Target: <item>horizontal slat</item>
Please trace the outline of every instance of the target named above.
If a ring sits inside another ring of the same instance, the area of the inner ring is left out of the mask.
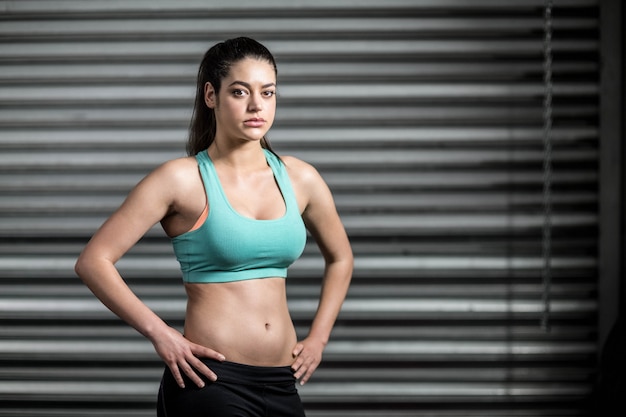
[[[400,193],[395,193],[341,194],[334,200],[340,212],[385,211],[386,215],[396,212],[421,212],[428,210],[457,213],[464,212],[471,216],[474,211],[488,212],[507,211],[513,208],[542,211],[543,200],[540,191],[532,193],[518,193],[507,196],[494,192],[423,193],[419,196],[413,196]],[[89,194],[81,192],[81,196],[71,195],[43,196],[39,197],[6,195],[0,202],[0,214],[4,213],[11,216],[26,215],[30,213],[69,214],[82,215],[86,213],[112,213],[123,201],[125,195],[102,196],[97,193]],[[589,204],[595,204],[598,196],[594,193],[575,192],[569,193],[554,193],[551,200],[554,208],[566,207],[569,212],[576,211],[576,206],[587,209]]]
[[[545,381],[555,378],[572,383],[578,383],[585,382],[585,374],[583,370],[578,370],[567,367],[538,368],[512,367],[508,373],[499,369],[487,369],[480,367],[466,367],[460,373],[457,367],[430,369],[417,366],[407,366],[404,370],[393,367],[383,367],[379,364],[372,364],[370,370],[357,369],[341,367],[321,367],[316,372],[312,384],[335,383],[344,379],[366,382],[372,382],[376,381],[413,383],[417,380],[426,380],[434,382],[444,382],[455,377],[460,381],[473,382],[514,381],[518,382]],[[55,380],[60,382],[76,380],[93,380],[101,378],[105,380],[125,380],[136,381],[157,380],[161,375],[163,370],[159,368],[133,369],[132,371],[123,367],[114,367],[102,368],[89,366],[73,369],[52,366],[51,368],[42,363],[39,371],[29,373],[18,367],[3,367],[0,377],[4,379],[13,378],[20,381]]]
[[[577,397],[588,394],[591,390],[590,384],[570,384],[566,385],[542,384],[523,384],[509,383],[506,388],[502,388],[500,383],[466,384],[445,383],[441,384],[429,382],[421,384],[366,383],[336,384],[327,383],[323,385],[309,384],[298,389],[304,402],[329,401],[356,401],[368,403],[376,403],[393,401],[426,402],[454,401],[463,402],[472,397],[493,401],[502,401],[514,397],[519,401],[536,401],[542,398],[567,397]],[[135,401],[150,402],[154,401],[154,394],[158,389],[158,384],[145,382],[141,384],[121,381],[108,382],[104,381],[92,382],[87,381],[52,384],[48,382],[7,383],[0,381],[0,399],[22,400],[27,399],[62,401]]]
[[[420,407],[420,411],[430,416],[458,417],[552,417],[556,415],[570,417],[581,417],[585,415],[576,404],[568,407],[567,404],[557,408],[553,407],[548,411],[530,406],[522,407],[518,404],[515,409],[509,409],[505,406],[498,407],[494,410],[444,410],[440,410],[436,403],[430,407],[426,406]],[[154,407],[150,407],[148,411],[111,408],[99,409],[75,407],[70,409],[58,407],[53,410],[43,410],[16,408],[6,408],[6,410],[0,410],[0,416],[5,417],[83,417],[87,416],[94,417],[108,417],[113,414],[118,416],[135,417],[154,417]],[[355,410],[307,410],[307,417],[380,417],[380,404],[373,408],[371,404],[363,404]],[[386,417],[415,417],[415,411],[391,410],[384,408]]]
[[[379,318],[400,320],[433,318],[431,317],[463,319],[467,320],[485,318],[502,320],[515,316],[535,317],[544,310],[540,299],[514,300],[474,299],[445,299],[393,298],[387,299],[381,298],[346,300],[342,310],[342,318],[366,318],[374,316]],[[28,298],[20,299],[15,297],[11,299],[1,299],[0,314],[3,319],[16,318],[35,318],[45,314],[49,319],[74,318],[78,316],[82,319],[110,319],[113,315],[97,301],[91,299],[65,299],[58,297],[53,300],[46,298]],[[551,301],[551,312],[557,316],[565,314],[582,314],[595,312],[596,308],[594,301],[572,300],[558,300]],[[182,317],[185,309],[184,299],[161,300],[145,299],[146,304],[159,314],[168,319]],[[294,318],[310,317],[316,310],[317,302],[313,300],[293,300],[288,303]]]
[[[391,164],[397,168],[409,167],[413,169],[431,167],[458,169],[462,167],[483,167],[491,165],[533,164],[540,168],[544,157],[541,150],[488,149],[484,150],[467,149],[463,150],[455,149],[446,150],[436,149],[427,149],[411,151],[404,150],[384,149],[362,150],[358,149],[346,154],[311,151],[298,151],[293,154],[322,169],[330,166],[335,167],[344,164],[344,169],[362,167],[373,169],[387,168]],[[24,153],[7,151],[0,154],[0,164],[4,170],[13,169],[23,171],[37,169],[81,170],[118,169],[127,167],[133,169],[151,169],[169,159],[182,156],[182,152],[176,155],[171,152],[147,150],[123,153],[103,151],[97,152],[57,152],[53,151],[47,152]],[[554,163],[566,162],[579,163],[587,162],[594,165],[597,158],[597,149],[568,149],[560,151],[554,150],[552,157]]]
[[[317,127],[316,129],[297,127],[279,127],[272,129],[270,137],[272,143],[277,147],[291,149],[318,147],[322,145],[331,149],[366,144],[383,148],[424,146],[431,147],[462,146],[466,148],[483,148],[488,145],[505,147],[517,144],[531,146],[540,146],[543,130],[537,126],[465,126],[461,127],[445,126],[406,126],[362,127],[347,126],[336,128]],[[130,149],[144,148],[148,145],[152,148],[167,147],[173,149],[181,149],[186,140],[186,130],[178,128],[162,129],[147,128],[138,130],[105,128],[96,130],[82,129],[75,127],[70,130],[33,130],[32,125],[23,129],[0,131],[0,149],[11,149],[30,150],[34,147],[41,149],[56,149],[70,147],[74,149],[115,149],[121,152]],[[576,128],[566,126],[553,128],[552,140],[555,145],[595,144],[598,132],[595,127]],[[30,124],[43,120],[30,117]],[[520,175],[513,171],[509,175]]]
[[[414,62],[363,62],[356,66],[351,63],[334,62],[331,66],[327,63],[308,62],[304,64],[296,62],[280,62],[279,82],[306,82],[337,79],[354,81],[362,79],[367,80],[473,80],[507,80],[516,81],[526,77],[540,79],[543,74],[543,68],[540,62],[528,60],[519,62],[464,62],[461,69],[458,63],[418,61]],[[0,83],[9,84],[29,83],[34,82],[40,85],[77,84],[90,82],[104,84],[130,82],[135,84],[168,83],[180,84],[195,79],[197,70],[195,61],[187,63],[160,63],[157,67],[153,64],[139,62],[131,64],[101,62],[90,64],[55,62],[43,63],[36,66],[24,64],[20,62],[5,63],[0,69]],[[597,63],[589,60],[572,58],[567,61],[554,62],[553,71],[556,77],[566,75],[579,77],[595,73],[598,69]]]
[[[418,216],[411,214],[400,214],[384,217],[368,214],[343,216],[343,223],[350,236],[413,236],[425,233],[453,236],[462,234],[489,235],[502,235],[514,232],[533,235],[543,227],[545,217],[541,214],[531,215],[518,214],[514,215],[496,213],[492,214],[476,214],[472,216],[462,214],[427,214]],[[105,216],[72,218],[62,216],[51,222],[52,217],[44,219],[37,217],[0,218],[0,237],[34,237],[75,236],[93,233],[105,221]],[[556,214],[551,217],[551,223],[558,233],[569,228],[595,228],[598,219],[596,214]],[[164,234],[157,226],[148,232],[148,236],[161,236]]]
[[[171,12],[178,13],[186,11],[196,13],[203,10],[213,12],[223,10],[243,10],[249,13],[253,6],[255,10],[284,11],[325,9],[334,10],[347,10],[353,13],[360,9],[407,10],[418,10],[423,7],[425,11],[441,8],[448,10],[480,10],[487,11],[495,9],[533,10],[544,5],[541,0],[528,0],[522,3],[515,0],[476,0],[469,3],[463,0],[388,0],[383,4],[375,0],[350,0],[338,3],[332,0],[320,0],[313,3],[303,0],[298,0],[286,2],[282,0],[267,0],[261,4],[248,0],[232,1],[228,3],[214,2],[207,2],[200,0],[187,0],[178,4],[173,4],[165,0],[136,0],[129,2],[122,0],[101,0],[91,1],[86,3],[63,0],[48,1],[42,0],[31,0],[27,2],[5,0],[0,3],[5,12],[16,13],[54,14],[73,13],[102,13],[111,12],[124,15],[130,12],[138,12],[144,15],[153,12]],[[560,5],[566,7],[592,7],[598,3],[593,0],[562,0]]]
[[[504,278],[512,274],[519,276],[531,276],[542,268],[543,264],[537,238],[530,242],[526,250],[518,249],[520,254],[494,250],[491,256],[487,250],[487,246],[474,248],[467,253],[454,256],[445,253],[444,249],[432,255],[388,255],[372,254],[357,256],[355,262],[355,276],[363,278],[373,278],[382,274],[386,278],[427,278],[431,273],[438,276],[465,277],[475,276],[485,279]],[[73,266],[79,252],[70,256],[55,253],[53,245],[40,254],[31,256],[17,255],[10,255],[0,258],[0,270],[5,278],[13,277],[49,279],[55,277],[74,277]],[[173,279],[180,276],[178,265],[171,254],[165,252],[159,256],[127,257],[119,261],[119,268],[127,278]],[[551,261],[554,274],[593,270],[597,265],[590,248],[579,249],[567,240],[557,240],[556,245],[572,251],[570,256],[556,254]],[[319,276],[323,268],[323,260],[318,256],[304,256],[291,267],[290,274],[294,277],[312,277]]]
[[[530,31],[543,30],[543,21],[533,16],[510,16],[468,19],[464,17],[453,18],[432,16],[426,17],[398,17],[368,16],[358,17],[330,16],[323,19],[304,17],[275,18],[272,25],[267,25],[265,19],[239,17],[238,24],[245,27],[247,32],[259,36],[279,33],[283,36],[305,32],[310,36],[331,35],[335,37],[348,36],[352,37],[359,36],[401,35],[441,32],[462,36],[468,32],[484,34],[494,33],[499,35],[519,33],[526,34]],[[196,19],[154,18],[140,21],[133,19],[75,19],[69,20],[57,19],[48,21],[26,20],[4,22],[0,30],[0,36],[5,37],[18,36],[22,39],[71,37],[109,39],[134,36],[166,38],[172,36],[179,38],[187,36],[218,36],[233,29],[231,20],[221,17],[209,18]],[[554,30],[580,29],[596,29],[598,23],[596,18],[564,17],[555,21]]]
[[[357,343],[336,341],[328,345],[324,352],[326,360],[330,362],[336,360],[344,362],[371,360],[384,360],[391,357],[396,361],[487,361],[493,362],[507,359],[514,355],[518,361],[529,360],[567,361],[573,358],[593,355],[595,347],[592,342],[550,342],[512,341],[508,342],[460,340],[456,341],[407,341],[403,340],[363,341]],[[122,359],[130,361],[146,361],[153,362],[158,359],[151,343],[146,340],[133,341],[113,340],[52,340],[0,340],[0,360],[60,360],[91,361],[95,356],[100,361],[118,361]]]
[[[347,84],[321,84],[304,86],[284,84],[279,85],[279,100],[291,102],[296,100],[311,103],[318,101],[338,103],[346,102],[357,104],[361,101],[370,103],[374,100],[387,100],[397,103],[403,100],[418,101],[422,99],[451,99],[464,100],[497,99],[513,101],[519,98],[540,98],[544,91],[544,86],[539,83],[525,84],[507,84],[485,83],[448,85],[401,83],[391,83]],[[74,87],[70,85],[61,87],[47,86],[36,87],[24,86],[0,86],[0,104],[8,105],[36,103],[40,105],[57,104],[91,104],[106,105],[110,103],[123,104],[159,104],[163,102],[188,105],[194,100],[194,86],[159,86],[158,90],[151,86],[120,86],[110,85],[105,88],[89,86]],[[593,96],[597,91],[597,85],[568,83],[555,85],[554,96]],[[465,110],[470,114],[474,110],[461,107],[458,111]],[[540,111],[541,107],[536,107],[531,110]],[[425,108],[422,112],[427,112],[431,109]],[[346,109],[349,115],[351,109]],[[141,115],[141,110],[136,111]]]
[[[506,338],[522,342],[533,342],[551,340],[562,342],[573,341],[588,341],[588,335],[594,331],[594,324],[583,324],[561,320],[547,333],[532,322],[522,320],[508,324],[496,321],[477,323],[470,323],[461,321],[454,323],[442,320],[437,323],[414,324],[409,327],[400,324],[375,326],[362,321],[347,322],[341,317],[333,333],[333,341],[349,341],[353,342],[379,340],[431,341],[456,341],[460,340],[491,341]],[[90,340],[127,340],[144,341],[141,335],[129,326],[121,325],[120,320],[104,321],[97,323],[77,324],[70,319],[51,324],[39,323],[27,326],[14,322],[2,325],[2,339],[16,343],[22,341],[47,340],[51,342],[81,339]],[[16,373],[37,376],[38,369],[21,368],[14,364]],[[482,373],[491,374],[507,373],[505,368],[481,368]],[[295,322],[298,334],[306,334],[306,320]],[[406,364],[407,369],[420,368],[410,372],[434,372],[415,364]],[[550,371],[542,367],[527,369],[529,375]],[[174,328],[183,327],[182,314],[180,319],[172,321]],[[0,368],[0,375],[8,373],[11,367],[7,366]],[[345,370],[352,373],[367,372],[360,368]],[[84,372],[77,368],[67,369],[67,373]],[[406,371],[396,369],[395,377],[400,377]],[[395,362],[394,357],[389,357],[385,360]],[[107,367],[100,372],[109,372]],[[53,361],[48,366],[56,366]],[[587,369],[579,369],[583,374]],[[333,367],[341,365],[334,363]],[[524,372],[523,367],[518,372]],[[377,370],[381,365],[376,365]],[[126,372],[132,372],[129,368]]]
[[[295,106],[289,110],[282,112],[275,122],[277,128],[288,130],[294,127],[309,126],[310,129],[323,126],[375,128],[385,124],[395,127],[410,128],[425,124],[436,125],[442,122],[451,127],[478,127],[489,126],[495,131],[504,123],[497,116],[510,116],[510,123],[515,123],[521,132],[524,127],[537,121],[541,117],[539,109],[505,110],[501,108],[496,108],[494,104],[469,110],[462,108],[439,108],[434,104],[427,109],[421,104],[402,106],[395,102],[382,109],[369,107],[357,107],[350,109],[332,106],[322,109],[311,107],[299,108]],[[160,127],[170,130],[186,126],[190,113],[187,109],[179,108],[164,109],[160,108],[139,110],[131,109],[123,110],[127,105],[114,109],[89,109],[90,103],[85,103],[85,108],[66,109],[62,110],[41,108],[38,112],[33,109],[11,110],[0,115],[0,126],[11,130],[23,127],[44,129],[71,129],[88,127],[125,130],[147,128],[153,129]],[[593,105],[580,105],[555,112],[555,116],[564,119],[577,119],[586,120],[594,118],[597,114],[597,108]],[[184,132],[172,136],[169,140],[173,147],[181,150],[186,139]],[[493,138],[479,138],[478,144],[493,143]],[[464,97],[456,102],[474,102],[481,99]],[[335,139],[341,140],[341,132],[332,134]],[[299,137],[291,134],[289,140],[295,142]],[[534,129],[528,129],[527,137]],[[433,129],[436,136],[442,135]],[[342,145],[342,142],[336,142],[335,146]],[[535,140],[539,139],[541,135],[536,135]],[[573,139],[567,138],[566,143]]]
[[[505,57],[527,57],[541,52],[542,40],[458,40],[453,42],[437,40],[344,40],[329,41],[321,40],[312,41],[305,38],[301,40],[266,41],[264,43],[279,60],[289,57],[302,59],[328,57],[358,57],[372,60],[378,57],[392,57],[413,60],[419,57],[452,57],[458,59],[493,57],[493,53]],[[210,40],[205,39],[201,41],[190,40],[178,41],[125,41],[103,43],[95,42],[57,42],[43,45],[36,42],[22,42],[18,44],[0,44],[0,62],[22,61],[39,62],[67,60],[129,60],[136,61],[162,59],[190,60],[199,61]],[[598,42],[591,40],[556,40],[553,45],[554,52],[565,52],[592,53],[598,49]],[[214,39],[215,43],[221,39]]]
[[[540,190],[544,176],[539,172],[507,172],[500,169],[485,171],[479,169],[472,171],[452,170],[431,172],[427,171],[419,172],[406,169],[395,172],[378,172],[374,175],[367,175],[372,171],[326,172],[323,175],[330,187],[337,192],[338,198],[346,190],[353,191],[357,190],[369,192],[383,188],[389,190],[418,191],[433,193],[433,191],[452,192],[468,192],[473,190],[480,192],[497,189],[504,189],[508,186],[524,187],[528,189]],[[45,174],[12,170],[10,176],[0,176],[0,190],[5,193],[56,192],[63,194],[83,193],[90,196],[94,194],[111,193],[124,195],[153,167],[145,167],[139,170],[120,173],[110,172],[84,175],[78,176],[74,173],[61,173],[54,171],[42,170]],[[555,187],[561,187],[565,190],[582,186],[593,191],[597,188],[597,173],[593,171],[572,170],[567,171],[554,172],[552,180]],[[559,198],[561,192],[555,191],[555,198]],[[573,194],[579,194],[574,189]]]

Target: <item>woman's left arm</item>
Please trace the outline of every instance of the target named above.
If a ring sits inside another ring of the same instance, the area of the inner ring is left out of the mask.
[[[333,327],[347,293],[352,276],[353,266],[353,256],[349,240],[344,227],[337,212],[331,192],[321,175],[311,166],[300,161],[304,166],[299,172],[299,190],[306,190],[307,202],[302,215],[307,228],[317,243],[325,262],[325,266],[319,302],[308,336],[303,340],[298,342],[293,351],[294,361],[292,365],[295,375],[302,385],[307,382],[322,360],[322,353],[329,339]]]

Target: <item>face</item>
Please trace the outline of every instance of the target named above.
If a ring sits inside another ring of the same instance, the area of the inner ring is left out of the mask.
[[[268,62],[251,58],[247,58],[232,65],[228,76],[222,80],[221,88],[217,96],[210,82],[205,85],[205,102],[207,106],[214,109],[217,127],[216,132],[216,140],[260,141],[273,124],[276,107],[276,78],[273,67]]]

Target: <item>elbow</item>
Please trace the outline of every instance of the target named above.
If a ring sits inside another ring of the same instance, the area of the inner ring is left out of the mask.
[[[352,257],[351,256],[348,262],[348,280],[351,280],[354,270],[354,258]]]
[[[354,256],[351,248],[346,249],[340,256],[338,256],[336,260],[338,264],[342,265],[345,270],[347,275],[351,277],[354,269]]]
[[[342,271],[341,275],[343,275],[348,282],[351,281],[354,268],[354,258],[351,252],[350,254],[345,256],[340,259],[335,263],[339,269],[337,269]]]
[[[86,269],[85,262],[83,255],[81,254],[76,261],[74,265],[74,271],[77,276],[82,279],[83,278],[85,269]]]
[[[326,268],[338,268],[346,271],[346,273],[351,274],[354,268],[354,258],[351,252],[341,255],[342,256],[325,257]]]
[[[351,249],[350,249],[346,255],[345,258],[345,262],[349,271],[350,276],[351,276],[354,270],[354,262],[355,262],[353,253]]]
[[[77,276],[85,283],[88,276],[92,274],[90,271],[92,271],[94,262],[87,256],[83,253],[77,258],[77,259],[74,265],[74,271]]]

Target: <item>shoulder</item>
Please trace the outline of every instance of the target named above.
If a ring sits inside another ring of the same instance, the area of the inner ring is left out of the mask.
[[[187,157],[182,157],[169,160],[163,163],[156,168],[155,171],[160,171],[171,174],[182,173],[189,171],[197,171],[197,163],[196,158],[192,156]]]
[[[181,157],[164,162],[158,166],[140,181],[136,189],[144,189],[168,200],[175,199],[182,193],[195,186],[197,182],[201,182],[198,172],[197,164],[194,157]]]
[[[181,157],[164,162],[153,170],[149,175],[163,181],[172,182],[183,182],[190,179],[190,177],[197,176],[198,170],[198,166],[195,157]]]
[[[203,184],[195,157],[182,157],[166,161],[158,166],[139,183],[135,190],[144,197],[144,201],[157,206],[166,207],[165,215],[169,216],[188,210],[200,210],[207,200],[203,197]]]
[[[311,164],[295,157],[291,156],[281,156],[293,185],[293,187],[305,211],[309,210],[311,206],[316,206],[321,203],[326,204],[333,204],[331,191],[323,178],[316,168]]]
[[[281,159],[286,167],[288,174],[292,180],[299,184],[308,185],[312,185],[317,182],[324,181],[316,168],[309,163],[292,156],[281,156]]]

